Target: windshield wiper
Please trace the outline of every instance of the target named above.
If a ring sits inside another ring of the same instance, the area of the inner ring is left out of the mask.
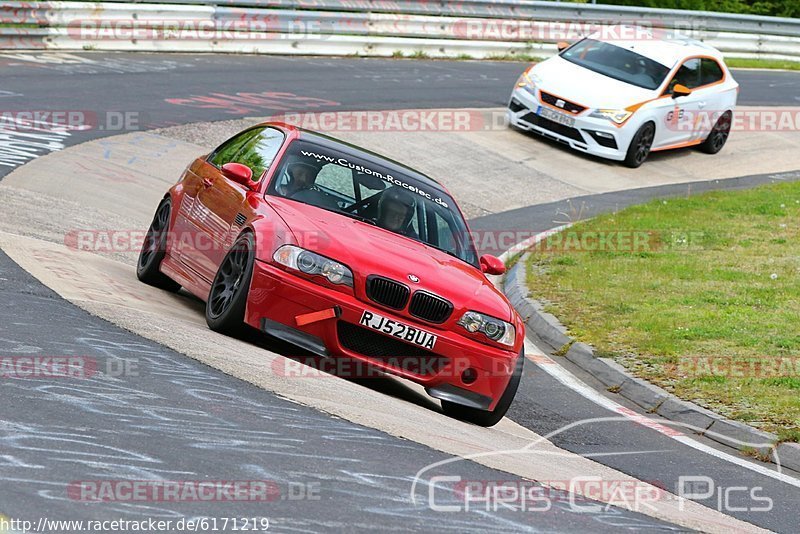
[[[418,241],[429,247],[433,248],[437,250],[445,253],[458,259],[462,261],[466,261],[458,255],[458,254],[448,249],[422,241]]]
[[[340,210],[336,212],[347,217],[358,220],[362,222],[370,224],[377,227],[377,223],[373,220],[367,217],[355,213],[345,212]]]

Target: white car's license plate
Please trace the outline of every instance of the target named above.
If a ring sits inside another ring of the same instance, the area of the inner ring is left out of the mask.
[[[433,350],[438,337],[431,333],[412,326],[408,325],[402,323],[365,310],[360,320],[360,324],[372,329],[424,348],[429,350]]]
[[[539,106],[539,109],[537,110],[537,114],[545,118],[566,126],[570,127],[574,127],[575,121],[574,117],[569,116],[542,106]]]

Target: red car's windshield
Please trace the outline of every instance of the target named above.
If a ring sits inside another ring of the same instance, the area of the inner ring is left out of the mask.
[[[439,190],[394,170],[390,171],[373,161],[369,161],[305,141],[295,141],[289,148],[274,176],[268,190],[268,194],[280,196],[315,206],[345,216],[352,217],[437,248],[474,266],[478,266],[477,256],[465,223],[452,198]]]

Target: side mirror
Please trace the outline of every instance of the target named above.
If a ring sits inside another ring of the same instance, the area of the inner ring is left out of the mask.
[[[672,90],[672,98],[676,98],[690,95],[692,91],[683,85],[681,84],[676,84]]]
[[[252,181],[253,172],[249,167],[240,163],[230,162],[223,165],[221,170],[225,177],[252,190],[257,188],[257,184]]]
[[[487,254],[480,257],[479,262],[483,273],[491,275],[503,275],[506,271],[505,264],[498,258],[492,255]]]
[[[560,52],[564,50],[570,46],[570,44],[568,42],[564,41],[561,41],[557,42],[557,48],[558,52]]]

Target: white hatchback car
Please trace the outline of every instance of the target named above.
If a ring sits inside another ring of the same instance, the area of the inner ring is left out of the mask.
[[[512,93],[507,112],[510,123],[517,128],[533,131],[566,144],[574,149],[605,158],[622,161],[630,167],[639,167],[652,151],[697,145],[707,153],[719,153],[727,140],[739,89],[719,51],[698,41],[683,39],[638,38],[634,40],[604,39],[595,33],[571,45],[559,42],[559,54],[527,69],[520,77]]]

